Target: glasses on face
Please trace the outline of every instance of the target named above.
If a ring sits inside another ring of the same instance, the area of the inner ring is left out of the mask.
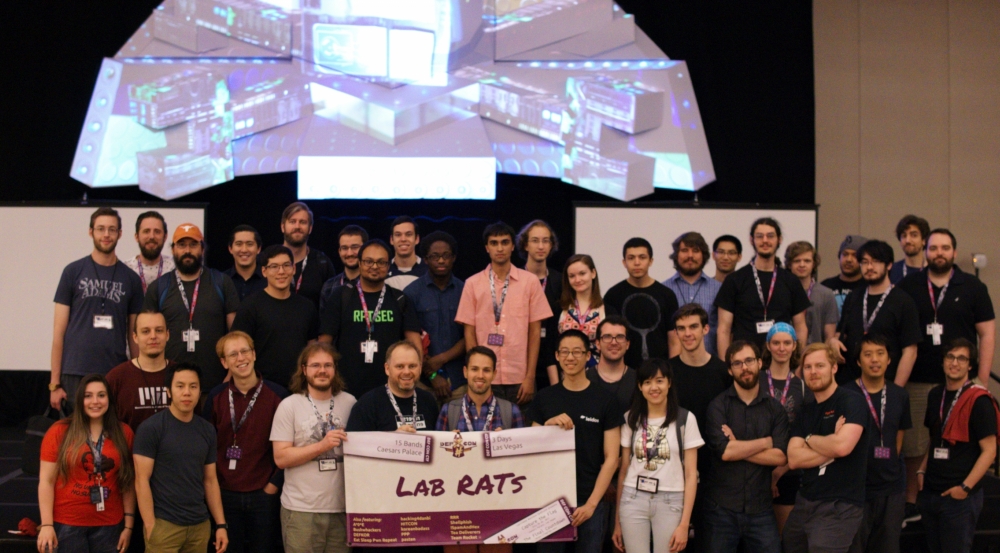
[[[945,360],[949,363],[953,363],[957,362],[962,365],[970,363],[970,358],[966,356],[962,355],[957,356],[950,353],[945,355]]]
[[[628,337],[624,334],[620,334],[614,335],[608,334],[604,334],[600,336],[600,340],[604,343],[620,342],[618,343],[624,342]]]
[[[362,265],[369,268],[373,266],[380,268],[384,268],[389,265],[389,261],[387,260],[362,259],[361,262]]]
[[[292,263],[287,262],[283,264],[270,264],[265,266],[265,269],[272,271],[281,271],[288,272],[293,270],[294,266]]]
[[[754,239],[759,240],[765,240],[763,239],[773,240],[777,237],[776,233],[758,233],[754,234]]]
[[[570,356],[578,358],[585,356],[588,352],[587,350],[579,349],[575,349],[571,350],[567,349],[559,349],[558,354],[562,357],[566,357]]]
[[[253,350],[249,348],[244,348],[239,350],[231,352],[226,354],[226,358],[232,361],[238,360],[240,356],[246,357],[250,355]]]
[[[749,357],[743,360],[731,360],[731,367],[735,369],[740,369],[744,367],[751,367],[755,365],[758,360],[754,357]]]
[[[93,227],[93,232],[96,234],[116,234],[119,232],[119,228],[114,226],[106,227],[102,226]]]
[[[312,370],[318,370],[323,369],[330,370],[334,370],[336,364],[332,363],[312,363],[305,365],[306,368]]]
[[[528,243],[534,245],[548,245],[552,243],[551,238],[547,237],[543,238],[536,237],[528,239]]]
[[[343,245],[339,246],[338,251],[341,252],[346,252],[351,251],[349,252],[360,251],[361,247],[360,243],[355,245]]]
[[[740,254],[735,250],[726,250],[718,249],[713,252],[719,256],[735,257]]]
[[[427,255],[427,259],[429,262],[448,261],[453,258],[453,254],[449,253],[445,253],[443,254],[431,254]]]

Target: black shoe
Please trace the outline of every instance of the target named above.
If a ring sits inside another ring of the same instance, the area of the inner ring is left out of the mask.
[[[921,520],[921,515],[915,503],[906,503],[904,513],[904,517],[902,527],[905,528],[909,522],[915,522]]]

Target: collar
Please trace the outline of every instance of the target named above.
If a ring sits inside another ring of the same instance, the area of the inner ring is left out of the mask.
[[[525,271],[512,264],[509,273],[511,280],[515,281],[519,281],[521,276],[520,273]],[[493,264],[489,263],[482,273],[488,282],[490,270]],[[528,273],[534,278],[538,278],[533,275],[535,274]]]
[[[683,282],[684,284],[693,285],[693,284],[687,282],[679,272],[678,270],[674,275],[669,278],[669,280],[679,282]],[[704,271],[701,271],[698,278],[698,281],[707,281],[708,277],[705,275]]]
[[[750,403],[744,405],[753,406],[763,401],[765,397],[764,390],[764,386],[760,386],[760,382],[758,379],[758,394]],[[744,401],[739,396],[736,390],[737,384],[734,383],[726,389],[725,395],[730,398],[733,398],[741,403]],[[786,379],[786,386],[788,385]]]
[[[954,272],[950,282],[949,286],[961,284],[966,282],[970,279],[971,275],[970,273],[966,273],[961,270],[957,264],[953,266]],[[929,271],[928,267],[925,267],[919,271],[923,276],[922,280],[926,279]]]
[[[468,404],[474,407],[475,403],[471,397],[467,392],[463,399],[468,402]],[[492,391],[484,402],[483,406],[488,406],[489,402],[493,397]]]
[[[238,389],[235,385],[235,380],[230,378],[227,388],[230,389],[235,393],[239,394],[244,397],[250,395],[250,394],[254,388],[251,388],[251,391],[245,394]],[[260,383],[264,381],[264,380],[260,372],[255,369],[255,375]]]
[[[435,289],[440,290],[435,283],[432,275],[429,272],[422,275],[417,279],[422,281],[426,287],[430,287]],[[445,289],[453,288],[462,283],[463,282],[452,274],[449,282]]]

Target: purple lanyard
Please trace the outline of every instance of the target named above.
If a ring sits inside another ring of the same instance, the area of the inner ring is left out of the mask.
[[[867,316],[867,309],[869,293],[868,288],[866,287],[863,299],[863,306],[862,319],[864,334],[867,334],[875,320],[883,304],[893,288],[890,284],[889,288],[881,297],[870,317]]]
[[[857,384],[865,398],[871,414],[875,421],[877,427],[880,433],[880,446],[884,446],[884,434],[883,427],[885,419],[885,414],[887,399],[887,384],[884,384],[881,393],[881,401],[880,414],[876,412],[869,393],[859,377]]]
[[[794,376],[790,371],[780,398],[776,395],[770,369],[766,372],[768,381],[769,391],[770,394],[773,398],[778,399],[781,405],[785,406],[787,399],[788,392],[791,387],[791,381]]]
[[[768,295],[765,301],[764,297],[762,287],[757,270],[754,263],[756,258],[754,258],[750,263],[754,278],[758,294],[764,308],[764,321],[767,321],[767,308],[772,297],[778,275],[778,267],[775,267],[772,273],[772,278],[770,283]]]
[[[386,287],[383,285],[374,313],[369,314],[363,291],[359,282],[357,286],[358,291],[365,323],[370,341],[373,330],[373,321],[377,320],[382,305],[385,297]]]

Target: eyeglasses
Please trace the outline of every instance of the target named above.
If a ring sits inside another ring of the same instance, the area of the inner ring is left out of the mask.
[[[241,356],[248,357],[253,350],[249,348],[244,348],[227,354],[226,353],[225,357],[230,360],[237,360]]]
[[[335,366],[335,363],[311,363],[304,366],[311,370],[319,370],[321,369],[334,370]]]
[[[579,358],[580,357],[584,357],[588,352],[587,350],[577,349],[571,350],[565,349],[561,349],[556,352],[561,356],[566,357],[571,356]]]
[[[950,353],[945,355],[945,360],[950,363],[958,362],[960,364],[966,364],[970,362],[970,358],[966,356],[962,355],[957,356]]]
[[[743,360],[731,360],[731,367],[735,369],[740,369],[744,367],[751,367],[759,360],[754,357],[750,357]]]
[[[600,336],[600,340],[604,343],[620,342],[624,342],[628,337],[624,334],[613,335],[609,334],[604,334]]]
[[[552,243],[552,239],[547,237],[545,238],[540,238],[536,237],[534,238],[530,238],[528,241],[529,244],[536,245],[542,244],[547,245]]]
[[[717,255],[722,256],[735,257],[740,254],[735,250],[724,250],[718,249],[713,252]]]
[[[376,266],[379,268],[384,268],[389,265],[389,261],[387,260],[362,259],[361,264],[366,267]]]
[[[357,244],[355,245],[343,245],[339,246],[338,251],[343,252],[354,251],[358,251],[360,250],[362,246]]]
[[[93,232],[96,234],[106,234],[104,233],[112,234],[116,234],[119,232],[119,228],[114,226],[106,227],[102,226],[93,227]]]
[[[777,237],[776,233],[771,232],[773,233],[765,233],[767,234],[759,233],[753,235],[754,239],[759,240],[767,239],[772,240],[773,240]]]
[[[426,256],[426,257],[429,262],[446,261],[451,260],[454,256],[450,253],[446,253],[444,254],[430,254]]]
[[[292,263],[287,263],[282,264],[270,264],[265,266],[264,268],[271,271],[292,271],[294,266]]]

